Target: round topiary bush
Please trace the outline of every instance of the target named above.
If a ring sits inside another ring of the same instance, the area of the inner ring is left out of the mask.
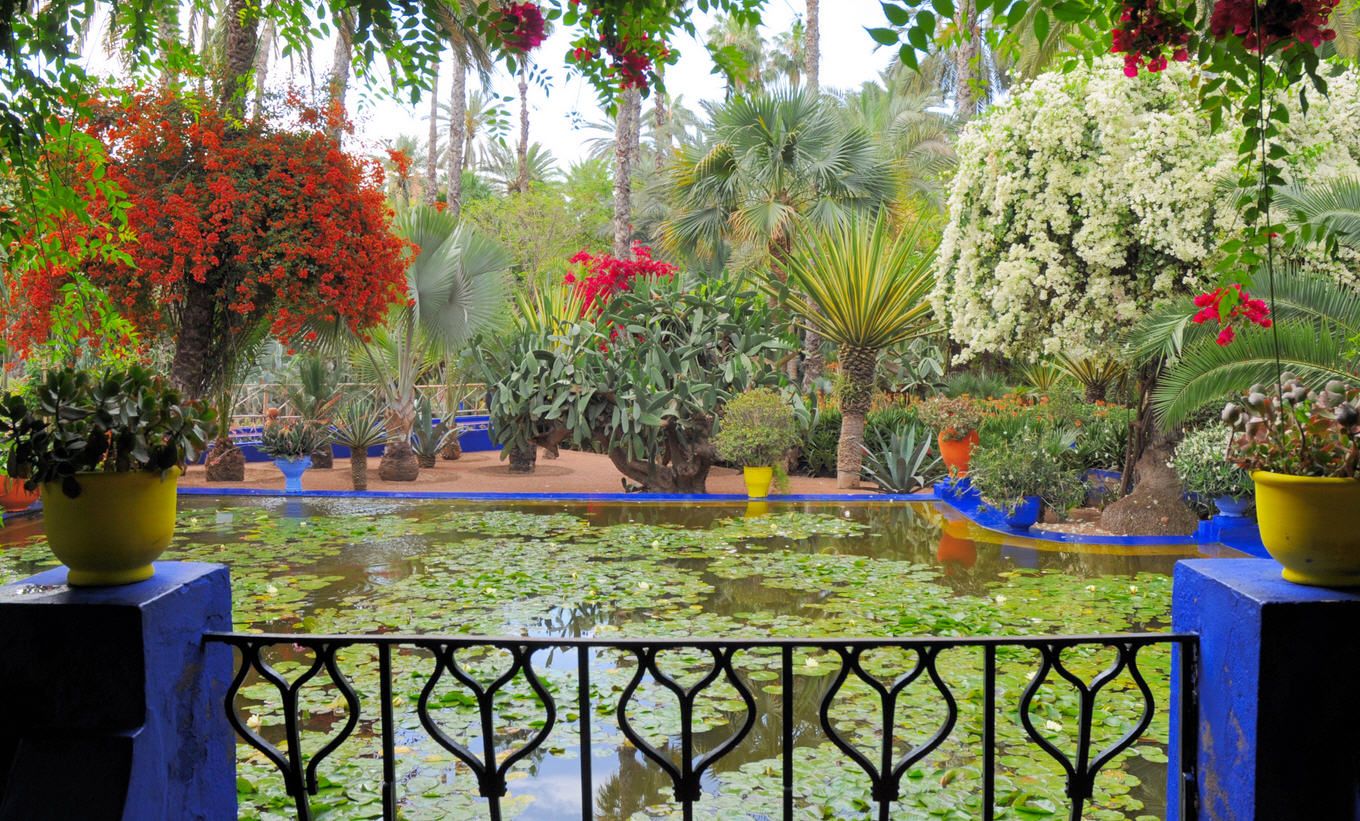
[[[734,465],[757,467],[773,466],[783,463],[786,453],[800,442],[794,410],[776,391],[769,389],[752,389],[744,392],[731,400],[721,413],[721,426],[714,442],[719,458]]]

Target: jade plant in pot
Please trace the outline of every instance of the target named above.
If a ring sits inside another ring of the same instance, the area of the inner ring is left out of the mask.
[[[1242,401],[1225,406],[1221,419],[1235,431],[1228,453],[1239,466],[1250,471],[1255,484],[1257,515],[1262,541],[1270,555],[1282,564],[1284,579],[1309,585],[1351,587],[1360,586],[1360,387],[1332,379],[1319,389],[1312,389],[1292,374],[1284,373],[1275,386],[1254,385]]]
[[[978,429],[982,421],[982,415],[974,403],[963,397],[952,398],[943,396],[937,396],[921,402],[918,408],[918,418],[937,432],[937,440],[943,462],[953,477],[960,478],[969,475],[972,454],[979,442]]]
[[[766,498],[777,470],[782,473],[788,451],[800,442],[794,409],[775,391],[768,389],[753,389],[740,394],[727,403],[721,415],[721,426],[714,442],[719,458],[734,465],[742,465],[749,497],[755,499]]]
[[[1209,427],[1192,431],[1177,445],[1170,463],[1186,492],[1194,497],[1202,505],[1211,501],[1214,508],[1221,516],[1244,517],[1252,504],[1254,496],[1254,484],[1249,473],[1229,459],[1228,448],[1232,433],[1224,427]]]
[[[0,409],[0,435],[8,445],[7,474],[24,479],[28,488],[41,490],[49,548],[68,567],[68,583],[74,586],[116,585],[144,580],[154,574],[153,563],[170,543],[175,523],[177,480],[186,464],[197,459],[212,431],[213,413],[198,402],[186,401],[162,379],[137,366],[97,373],[67,368],[46,373],[26,395],[7,394]]]
[[[1044,505],[1063,513],[1081,503],[1085,496],[1085,486],[1078,470],[1070,461],[1072,434],[1043,433],[1028,429],[1013,439],[983,443],[973,451],[970,475],[973,488],[977,490],[985,503],[1001,513],[1009,527],[1025,531],[1038,521]]]
[[[273,459],[275,465],[285,477],[285,492],[302,492],[301,476],[312,465],[312,456],[319,448],[329,445],[329,433],[310,421],[292,421],[286,422],[275,419],[265,424],[260,450]]]

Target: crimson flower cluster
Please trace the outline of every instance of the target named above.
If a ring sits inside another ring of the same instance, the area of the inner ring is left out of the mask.
[[[608,14],[602,5],[583,4],[581,0],[569,0],[570,20],[577,20],[585,31],[573,44],[568,60],[587,73],[617,81],[620,88],[645,90],[657,66],[673,62],[673,54],[660,31],[648,31],[649,21],[631,14],[626,18]]]
[[[636,243],[632,247],[633,259],[621,259],[607,254],[593,255],[583,250],[568,260],[572,265],[580,267],[578,271],[568,273],[565,277],[566,283],[573,285],[582,299],[582,316],[601,314],[614,296],[631,288],[633,282],[639,278],[670,278],[678,270],[676,266],[660,260],[653,259],[651,247]]]
[[[1336,38],[1336,32],[1328,27],[1330,14],[1338,4],[1338,0],[1266,0],[1258,6],[1255,0],[1217,0],[1211,13],[1210,30],[1213,36],[1220,39],[1230,35],[1241,37],[1245,48],[1258,51],[1278,41],[1290,39],[1316,47]]]
[[[544,16],[538,5],[530,2],[515,2],[502,7],[499,11],[499,21],[497,26],[503,34],[503,45],[507,50],[522,54],[529,52],[541,45],[546,39],[546,24]]]
[[[1188,46],[1191,32],[1180,22],[1161,13],[1156,0],[1127,0],[1123,3],[1119,26],[1112,31],[1113,44],[1110,52],[1124,55],[1124,74],[1129,77],[1136,77],[1142,67],[1153,73],[1163,71],[1168,66],[1167,51],[1171,51],[1173,60],[1183,62],[1189,59]]]
[[[1235,339],[1234,321],[1243,320],[1263,328],[1271,327],[1273,322],[1269,315],[1270,309],[1263,300],[1252,298],[1247,290],[1237,283],[1198,295],[1194,299],[1194,305],[1200,309],[1191,320],[1198,325],[1213,321],[1222,327],[1217,338],[1217,344],[1224,347]],[[1225,316],[1223,312],[1223,299],[1230,289],[1234,290],[1237,296],[1236,302]]]

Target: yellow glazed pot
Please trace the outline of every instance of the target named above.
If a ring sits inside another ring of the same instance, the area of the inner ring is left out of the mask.
[[[1315,478],[1256,471],[1251,474],[1255,482],[1257,515],[1262,540],[1269,554],[1284,566],[1283,577],[1292,582],[1314,586],[1341,587],[1360,587],[1360,480],[1341,478]]]
[[[768,496],[773,477],[773,467],[755,467],[745,466],[744,471],[744,477],[749,497],[753,499],[763,499]]]
[[[173,469],[162,481],[161,474],[138,471],[130,473],[83,473],[76,476],[82,488],[80,495],[73,499],[64,495],[58,481],[42,485],[42,498],[46,532],[51,550],[68,569],[68,584],[72,586],[101,586],[126,584],[144,580],[154,575],[152,563],[169,545],[174,531],[178,469]]]

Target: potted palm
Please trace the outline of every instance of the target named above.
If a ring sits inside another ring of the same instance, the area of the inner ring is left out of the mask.
[[[301,476],[311,466],[313,454],[321,447],[329,444],[329,435],[313,423],[305,420],[286,422],[275,419],[265,424],[260,450],[273,459],[275,465],[285,477],[285,492],[302,492]]]
[[[1229,460],[1228,449],[1231,434],[1227,429],[1210,427],[1190,432],[1175,449],[1170,465],[1180,480],[1185,491],[1203,501],[1211,500],[1219,514],[1232,517],[1244,517],[1252,504],[1254,495],[1254,484],[1248,472]]]
[[[1025,530],[1037,523],[1044,505],[1059,511],[1066,511],[1081,503],[1085,496],[1085,486],[1076,467],[1070,464],[1069,458],[1071,438],[1028,430],[1011,440],[983,443],[972,453],[971,482],[984,502],[1001,513],[1007,525],[1016,529]]]
[[[198,457],[212,429],[213,413],[199,403],[186,401],[163,380],[136,366],[97,374],[68,368],[47,373],[29,396],[7,393],[0,409],[0,435],[8,445],[7,474],[25,480],[26,488],[42,492],[49,548],[68,568],[68,583],[74,586],[118,585],[144,580],[154,574],[153,563],[170,543],[175,523],[177,479],[185,465]]]
[[[1360,388],[1332,379],[1320,390],[1312,390],[1292,374],[1284,373],[1275,387],[1253,385],[1242,405],[1228,404],[1221,417],[1235,431],[1230,453],[1239,466],[1250,471],[1256,490],[1257,515],[1263,545],[1283,566],[1283,578],[1305,585],[1360,587]]]
[[[790,448],[795,447],[799,441],[794,411],[775,391],[768,389],[755,389],[744,392],[728,402],[721,415],[721,426],[714,442],[719,458],[731,463],[742,465],[749,498],[763,499],[768,495],[776,466],[781,466]]]
[[[922,402],[918,410],[918,419],[937,431],[941,457],[952,476],[963,477],[968,475],[972,453],[979,443],[978,429],[982,421],[981,414],[972,402],[962,397],[955,398],[936,396]]]
[[[335,443],[348,449],[353,489],[357,491],[366,491],[368,486],[368,449],[383,443],[386,439],[382,410],[365,401],[355,401],[341,407],[334,417],[332,424],[332,435]]]

